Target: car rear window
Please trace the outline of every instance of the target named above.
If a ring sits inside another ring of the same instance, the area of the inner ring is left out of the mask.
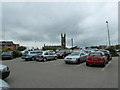
[[[2,55],[9,55],[13,53],[10,51],[6,52],[3,52]]]
[[[100,53],[90,53],[89,56],[102,56],[102,54]]]
[[[39,52],[36,54],[42,55],[43,53],[44,52]]]
[[[28,51],[25,51],[24,54],[28,54]]]
[[[80,52],[74,52],[69,55],[71,56],[76,56],[80,55]]]
[[[30,54],[37,54],[37,52],[30,52]]]

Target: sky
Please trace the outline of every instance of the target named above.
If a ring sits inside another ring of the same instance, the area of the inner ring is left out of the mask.
[[[116,2],[66,2],[3,2],[2,5],[2,35],[2,40],[11,40],[15,42],[28,47],[34,47],[32,46],[41,47],[45,44],[48,45],[60,45],[60,34],[62,33],[66,33],[67,39],[67,47],[71,47],[71,38],[73,38],[74,42],[74,46],[76,45],[82,47],[96,45],[108,45],[108,37],[106,19],[109,23],[107,24],[109,25],[110,35],[111,44],[113,45],[118,43],[118,3]]]

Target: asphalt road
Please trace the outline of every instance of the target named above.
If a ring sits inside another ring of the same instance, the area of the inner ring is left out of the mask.
[[[23,59],[19,58],[18,58],[11,60],[5,60],[4,59],[3,64],[9,66],[11,71],[11,73],[9,77],[4,80],[9,84],[11,88],[118,88],[118,57],[114,57],[113,60],[108,63],[105,68],[96,66],[91,67],[87,67],[85,63],[86,62],[79,64],[65,64],[62,58],[57,60],[44,62],[30,61],[24,61]]]

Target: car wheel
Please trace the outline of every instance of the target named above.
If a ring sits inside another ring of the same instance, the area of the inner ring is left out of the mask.
[[[31,60],[34,61],[35,59],[35,57],[32,57]]]
[[[57,60],[57,57],[54,57],[54,60]]]
[[[64,62],[67,64],[68,64],[68,62]]]
[[[104,67],[106,66],[106,62],[104,60],[104,64],[101,66]]]
[[[35,60],[40,62],[42,60],[39,59],[37,59]]]
[[[109,60],[105,60],[107,61],[106,64],[108,64]]]
[[[47,60],[47,58],[43,58],[43,61],[46,62]]]
[[[86,66],[90,66],[87,62],[86,65]]]
[[[30,59],[25,59],[25,61],[28,61]]]
[[[77,61],[77,64],[81,64],[79,63],[81,62],[79,58]]]

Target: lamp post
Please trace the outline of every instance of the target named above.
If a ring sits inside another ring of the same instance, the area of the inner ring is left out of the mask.
[[[36,40],[35,42],[35,49],[36,47]]]
[[[108,21],[106,21],[107,27],[108,35],[109,47],[111,45],[110,40],[110,35],[109,30]]]

